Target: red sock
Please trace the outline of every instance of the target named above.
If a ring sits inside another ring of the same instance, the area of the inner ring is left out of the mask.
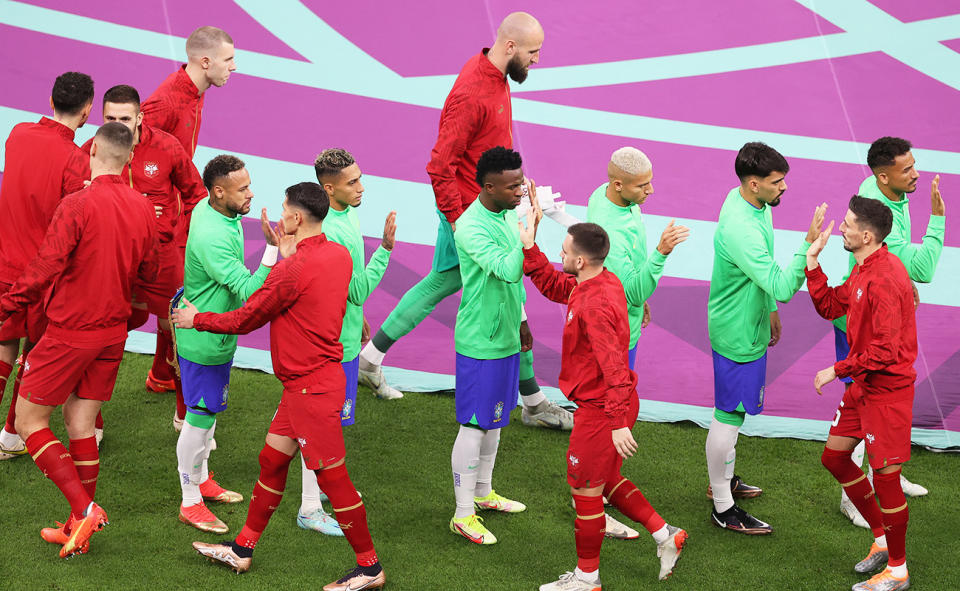
[[[602,496],[586,496],[573,494],[576,509],[575,530],[575,541],[578,560],[577,566],[581,571],[588,572],[596,571],[599,567],[600,551],[604,536],[606,522]]]
[[[317,475],[318,485],[330,500],[336,518],[347,540],[355,552],[358,565],[363,566],[373,566],[378,560],[369,531],[364,504],[349,477],[345,464],[333,468],[318,470]]]
[[[16,433],[15,425],[16,415],[16,404],[19,393],[23,368],[22,362],[17,371],[14,381],[13,392],[4,428],[9,433]]]
[[[176,404],[176,415],[179,420],[184,420],[187,410],[183,394],[181,379],[175,375],[174,377]]]
[[[69,450],[80,481],[90,498],[94,500],[97,483],[97,479],[99,471],[99,455],[95,436],[82,439],[71,439],[69,442],[70,448]]]
[[[95,420],[95,428],[98,429],[103,429],[104,423],[102,413],[102,411],[100,411],[97,416]]]
[[[130,331],[134,330],[144,325],[149,320],[149,311],[146,309],[133,307],[132,310],[131,315],[128,319],[127,324],[127,330]]]
[[[12,372],[13,368],[10,364],[0,361],[0,401],[2,401],[3,397],[6,387],[8,378]]]
[[[656,512],[644,496],[633,483],[621,475],[618,475],[619,480],[610,480],[605,487],[604,493],[610,503],[626,516],[632,520],[641,524],[652,534],[664,527],[666,523]]]
[[[81,482],[69,452],[55,436],[50,429],[46,428],[33,433],[26,441],[27,448],[37,465],[44,473],[59,488],[70,504],[74,518],[82,519],[83,513],[92,501]]]
[[[286,483],[288,469],[292,458],[266,444],[259,454],[259,461],[261,468],[259,478],[254,488],[245,524],[235,541],[238,546],[254,549],[272,515],[281,502]]]
[[[874,536],[878,537],[884,534],[883,519],[880,509],[875,499],[873,487],[862,470],[851,459],[851,451],[836,450],[825,447],[821,457],[821,462],[836,479],[844,490],[851,501],[870,526]]]
[[[164,330],[158,327],[157,332],[156,350],[151,371],[155,380],[164,381],[172,380],[174,376],[174,370],[172,365],[173,359],[173,355],[172,336],[170,330]]]
[[[875,471],[873,480],[880,506],[888,546],[889,556],[888,565],[892,567],[901,565],[905,563],[905,538],[909,516],[909,512],[905,496],[900,483],[900,476],[901,472],[898,470],[892,473],[882,474]]]

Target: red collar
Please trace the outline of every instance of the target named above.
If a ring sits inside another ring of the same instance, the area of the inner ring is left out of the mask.
[[[199,98],[201,94],[198,88],[191,79],[185,70],[187,64],[183,64],[177,72],[173,82],[173,88],[193,98]]]
[[[59,122],[44,116],[38,123],[40,125],[56,131],[62,136],[72,142],[75,136],[75,131],[63,124]]]
[[[479,57],[479,68],[482,75],[493,78],[501,82],[506,83],[506,75],[497,68],[490,60],[487,55],[490,49],[491,48],[483,48]]]

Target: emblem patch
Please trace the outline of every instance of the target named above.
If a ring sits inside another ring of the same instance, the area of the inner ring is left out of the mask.
[[[146,162],[144,165],[144,174],[148,177],[152,177],[156,176],[159,172],[159,167],[158,163],[154,162]]]
[[[501,401],[495,405],[494,412],[494,422],[499,422],[502,418],[503,411],[504,407],[504,403]]]

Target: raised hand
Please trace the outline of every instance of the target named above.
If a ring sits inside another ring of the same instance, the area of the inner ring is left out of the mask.
[[[391,252],[395,244],[395,236],[397,227],[396,220],[396,211],[391,211],[386,218],[384,228],[381,245],[385,249]]]
[[[295,254],[297,241],[295,235],[291,234],[287,234],[283,220],[281,218],[276,227],[276,231],[279,237],[278,242],[279,252],[282,257],[287,258]]]
[[[815,209],[814,215],[810,225],[806,239],[807,243],[813,243],[821,233],[822,225],[825,218],[825,213],[827,209],[828,205],[824,202]]]
[[[538,205],[528,210],[526,217],[526,227],[523,222],[518,222],[520,237],[524,249],[528,249],[533,247],[535,242],[537,227],[542,216],[542,212]]]
[[[194,328],[194,318],[198,311],[196,307],[184,297],[181,301],[184,306],[183,308],[174,308],[171,312],[170,320],[175,328],[189,329]]]
[[[657,249],[662,255],[669,255],[678,244],[686,240],[690,232],[688,227],[675,225],[675,220],[671,220],[663,232],[659,243]]]
[[[263,208],[261,212],[261,218],[260,216],[262,230],[267,244],[274,246],[278,246],[280,242],[280,235],[278,230],[271,227],[271,225],[267,215],[267,209]]]
[[[932,215],[943,216],[945,215],[945,205],[940,192],[939,187],[940,178],[938,173],[931,183],[931,211]]]
[[[824,231],[818,233],[817,237],[813,240],[806,253],[807,259],[807,265],[810,270],[815,269],[818,265],[817,258],[825,246],[831,234],[834,224],[832,220]]]

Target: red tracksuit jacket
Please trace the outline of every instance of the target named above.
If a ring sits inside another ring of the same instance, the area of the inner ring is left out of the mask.
[[[629,368],[628,355],[630,335],[626,298],[621,284],[617,277],[606,269],[598,276],[578,284],[574,277],[555,269],[535,244],[531,249],[524,249],[524,271],[543,295],[552,301],[568,304],[568,312],[562,338],[562,355],[559,385],[562,392],[579,406],[591,406],[606,413],[612,428],[632,427],[632,423],[628,414],[628,405],[636,399],[637,375]]]
[[[190,158],[194,156],[198,140],[204,97],[185,71],[186,65],[182,65],[176,72],[167,77],[141,106],[145,124],[173,135],[180,143]]]
[[[172,242],[176,226],[181,221],[181,214],[191,212],[198,202],[207,197],[207,192],[196,168],[176,138],[169,134],[144,124],[140,131],[140,141],[134,148],[133,160],[120,174],[130,187],[147,196],[152,204],[163,208],[161,216],[156,219],[161,245]],[[90,139],[82,148],[88,154],[92,143]]]
[[[242,308],[222,314],[207,312],[197,314],[193,322],[197,330],[226,334],[245,334],[270,322],[270,347],[274,372],[286,390],[313,392],[342,390],[346,384],[341,364],[343,346],[339,343],[352,269],[352,260],[346,248],[329,240],[323,234],[299,241],[296,253],[273,267],[262,287],[251,295]]]
[[[101,175],[94,179],[89,187],[65,197],[56,210],[36,257],[13,286],[0,300],[0,322],[38,299],[52,283],[45,310],[49,323],[45,334],[54,335],[80,348],[104,346],[123,342],[127,335],[126,323],[131,311],[132,289],[137,280],[154,281],[158,270],[158,241],[152,205],[116,175]]]
[[[44,117],[37,123],[20,123],[13,128],[5,144],[5,163],[0,191],[0,283],[13,284],[23,272],[25,267],[35,256],[56,208],[64,196],[83,189],[83,181],[90,179],[89,156],[74,144],[74,131],[59,122]]]
[[[812,271],[806,270],[809,291],[819,315],[831,320],[847,314],[847,336],[850,346],[850,352],[845,360],[836,362],[834,367],[838,377],[851,377],[867,396],[899,391],[913,386],[917,376],[913,366],[917,356],[916,320],[912,288],[906,269],[900,260],[890,253],[884,243],[880,249],[865,259],[863,264],[855,266],[846,282],[834,288],[827,287],[827,277],[819,266]]]
[[[438,139],[431,153],[431,158],[426,168],[431,180],[438,208],[452,224],[478,195],[481,189],[475,179],[477,162],[483,152],[496,146],[512,148],[512,112],[509,86],[505,77],[486,57],[488,49],[484,49],[481,53],[471,58],[462,69],[446,99],[440,118]]]

